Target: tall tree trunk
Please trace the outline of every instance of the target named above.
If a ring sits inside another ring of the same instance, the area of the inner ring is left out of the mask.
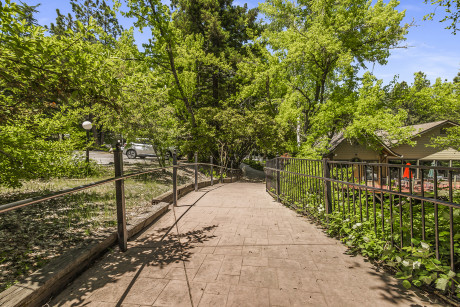
[[[185,105],[186,109],[190,116],[190,120],[191,122],[192,128],[196,128],[196,123],[193,109],[189,100],[185,94],[181,83],[179,79],[177,71],[175,65],[175,60],[173,52],[172,43],[171,38],[169,38],[163,27],[162,27],[157,15],[156,7],[153,1],[150,0],[149,3],[153,14],[156,18],[156,20],[159,26],[159,30],[161,35],[167,42],[166,50],[168,59],[173,77],[182,99]],[[195,129],[192,129],[193,134]]]

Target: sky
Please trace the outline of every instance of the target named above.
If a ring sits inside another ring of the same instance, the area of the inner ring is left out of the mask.
[[[438,78],[450,81],[455,77],[460,70],[460,33],[453,35],[450,30],[446,29],[447,24],[438,22],[444,15],[443,9],[427,4],[422,0],[401,0],[397,10],[406,10],[406,15],[402,23],[409,23],[413,22],[415,26],[411,27],[405,41],[400,44],[408,48],[399,48],[393,49],[386,65],[370,64],[367,68],[379,79],[383,79],[384,84],[388,84],[397,75],[399,81],[405,81],[412,84],[414,72],[423,71],[433,83]],[[48,25],[55,20],[57,7],[64,15],[72,11],[68,0],[22,0],[29,5],[35,5],[40,3],[39,12],[36,17],[40,25]],[[149,35],[145,30],[143,34],[135,30],[135,39],[139,46],[148,39]],[[239,5],[247,3],[249,8],[257,7],[259,1],[253,0],[246,2],[242,0],[234,0],[234,4]],[[120,23],[126,28],[132,27],[132,20],[119,16]],[[424,21],[422,17],[432,12],[436,12],[435,21]]]

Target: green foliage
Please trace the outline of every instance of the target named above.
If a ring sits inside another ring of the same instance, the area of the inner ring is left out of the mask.
[[[276,130],[273,119],[274,115],[266,112],[268,107],[265,101],[249,95],[246,91],[246,84],[250,84],[252,77],[248,78],[246,62],[252,61],[259,46],[249,41],[259,32],[259,26],[256,22],[257,11],[233,5],[231,1],[210,3],[176,1],[171,4],[178,9],[173,13],[164,5],[157,1],[136,0],[128,2],[129,10],[125,16],[137,18],[135,24],[139,29],[149,28],[152,39],[146,46],[145,60],[149,65],[156,82],[154,86],[158,92],[162,91],[164,102],[175,122],[177,129],[176,139],[180,138],[182,152],[191,153],[198,150],[203,157],[211,154],[219,160],[219,164],[228,166],[230,159],[234,159],[237,163],[254,148],[265,144],[259,140],[272,136]]]
[[[212,173],[213,179],[217,181],[218,181],[221,176],[219,170],[214,169]],[[210,170],[206,169],[200,169],[200,172],[204,174],[206,177],[210,177],[211,175],[211,174]],[[222,174],[222,178],[226,179],[229,175],[226,173],[225,169]]]
[[[369,258],[381,261],[383,260],[386,265],[396,270],[396,278],[403,280],[403,286],[408,289],[413,285],[419,287],[423,285],[432,285],[443,291],[450,291],[452,285],[455,285],[456,291],[460,294],[457,287],[460,281],[458,277],[450,271],[449,265],[446,265],[445,258],[441,261],[436,259],[433,249],[428,243],[414,239],[406,246],[400,249],[390,243],[392,242],[382,239],[380,235],[376,235],[373,226],[372,217],[369,221],[356,222],[357,218],[352,216],[344,220],[343,213],[337,212],[329,216],[330,221],[328,232],[333,235],[338,235],[347,245],[353,251],[358,251]],[[441,237],[441,249],[448,247],[448,242]],[[405,217],[403,223],[405,225],[409,224],[409,220]],[[456,255],[460,252],[457,246]],[[409,246],[411,242],[413,246]]]
[[[45,35],[45,29],[30,22],[14,18],[24,13],[21,7],[7,1],[0,8],[0,39],[2,46],[0,53],[0,106],[2,110],[0,117],[0,164],[1,172],[0,185],[17,186],[21,184],[21,180],[54,176],[80,176],[90,170],[91,166],[83,166],[81,159],[75,156],[74,151],[85,147],[85,135],[80,126],[85,116],[90,113],[91,105],[86,105],[87,100],[97,104],[114,107],[114,97],[117,93],[117,83],[112,71],[107,69],[106,56],[107,47],[98,42],[89,42],[100,29],[91,25],[86,27],[77,22],[79,32],[67,31],[68,36],[58,37]]]
[[[349,139],[354,140],[358,140],[359,143],[364,144],[369,147],[380,148],[382,140],[386,145],[393,142],[398,139],[401,143],[408,142],[412,134],[410,129],[406,128],[401,128],[404,124],[407,114],[405,110],[401,109],[395,111],[385,103],[385,92],[382,88],[382,82],[376,80],[376,78],[366,72],[363,78],[362,85],[358,92],[358,99],[355,101],[353,110],[350,110],[352,119],[345,129],[344,136]],[[378,130],[384,130],[387,133],[377,135]]]
[[[56,115],[53,119],[37,115],[31,119],[31,122],[20,125],[11,125],[3,126],[0,132],[0,184],[4,185],[17,187],[21,185],[21,180],[27,180],[36,178],[65,177],[82,177],[97,173],[97,168],[95,164],[91,164],[87,165],[83,156],[74,153],[75,148],[84,146],[79,142],[85,138],[79,137],[82,133],[77,131],[70,125],[66,125]],[[59,136],[58,132],[63,131],[73,131],[70,138],[60,139],[50,139],[50,138]]]
[[[456,126],[446,129],[448,135],[444,136],[438,136],[433,139],[432,138],[432,142],[431,146],[447,149],[448,148],[452,148],[456,150],[460,150],[460,127]]]
[[[365,73],[361,81],[360,88],[340,102],[333,99],[329,100],[321,107],[317,117],[313,120],[312,133],[307,137],[307,141],[302,146],[301,151],[302,155],[314,158],[314,153],[327,153],[329,142],[330,133],[340,131],[350,140],[375,149],[381,147],[381,143],[396,145],[397,143],[414,145],[415,141],[411,139],[414,133],[413,129],[404,126],[420,124],[432,121],[451,120],[459,123],[460,117],[459,83],[438,80],[432,85],[423,72],[416,72],[414,76],[414,82],[409,85],[405,81],[399,82],[395,80],[387,86],[383,86],[382,81],[377,79],[369,73]],[[450,128],[446,136],[439,136],[432,140],[432,146],[443,148],[459,148],[457,128]],[[336,130],[330,130],[331,122],[335,124]]]
[[[108,44],[121,35],[123,28],[119,24],[114,10],[107,4],[105,0],[70,0],[73,16],[70,12],[67,16],[62,15],[58,9],[56,9],[57,16],[56,19],[56,23],[51,23],[49,27],[50,33],[59,37],[69,35],[68,30],[72,30],[74,32],[78,32],[79,28],[78,24],[79,22],[88,27],[92,23],[100,27],[104,31],[95,31],[94,33],[100,35],[100,39],[104,44]]]
[[[430,84],[423,72],[418,72],[414,74],[414,82],[409,86],[405,81],[392,83],[387,90],[387,96],[386,101],[390,108],[405,110],[409,114],[405,121],[405,125],[413,125],[433,121],[449,119],[455,121],[460,120],[459,107],[459,85],[454,82],[443,81],[438,78],[434,84]]]
[[[16,18],[20,21],[24,20],[25,21],[27,26],[38,26],[38,22],[34,16],[34,14],[38,12],[37,8],[41,5],[40,3],[36,5],[32,6],[29,5],[25,3],[21,2],[22,3],[18,5],[19,10],[18,15],[17,13]]]
[[[460,83],[443,81],[439,77],[434,84],[430,84],[423,72],[418,72],[414,74],[414,81],[410,86],[405,82],[395,82],[386,89],[387,94],[384,100],[388,107],[398,112],[393,111],[394,116],[398,116],[398,113],[406,112],[408,116],[404,119],[401,117],[405,125],[411,125],[425,123],[431,121],[450,120],[458,123],[460,120]],[[450,147],[460,149],[458,127],[447,128],[447,135],[443,136],[436,136],[432,141],[431,146],[437,147],[445,149]]]
[[[333,211],[330,215],[325,215],[324,200],[324,181],[309,177],[301,177],[284,174],[281,178],[281,189],[280,198],[284,204],[300,212],[305,213],[326,227],[329,234],[338,238],[349,247],[350,253],[359,253],[371,259],[392,269],[405,287],[429,285],[447,293],[453,294],[460,298],[460,275],[452,272],[450,257],[450,215],[448,206],[438,205],[438,215],[439,259],[436,258],[435,237],[435,213],[434,204],[428,201],[424,201],[424,214],[425,240],[422,240],[422,204],[418,201],[404,197],[384,195],[382,202],[380,193],[374,194],[370,191],[358,191],[344,185],[333,183],[331,197]],[[282,169],[293,172],[300,171],[307,174],[321,176],[321,170],[310,161],[306,171],[302,171],[306,167],[295,160],[290,160],[281,164]],[[460,269],[460,229],[454,228],[453,238],[454,266],[457,273]],[[334,178],[352,178],[354,169],[350,168],[338,168],[331,171]],[[453,209],[453,224],[457,226],[460,222],[460,209]],[[454,193],[454,202],[458,203],[460,194]],[[412,217],[413,236],[411,239],[411,213]]]
[[[316,142],[324,138],[330,138],[336,132],[347,126],[351,119],[348,111],[354,109],[356,98],[354,92],[357,85],[357,74],[360,68],[365,68],[366,61],[384,64],[389,54],[389,50],[403,40],[409,26],[399,26],[405,12],[396,11],[397,1],[390,1],[386,5],[382,0],[374,3],[367,1],[335,1],[324,0],[292,2],[267,1],[260,4],[261,10],[271,22],[262,36],[274,51],[273,57],[278,60],[273,63],[271,69],[277,69],[288,86],[286,93],[279,109],[279,120],[285,129],[290,130],[292,135],[285,147],[293,149],[305,141],[304,147],[316,147]]]
[[[440,22],[451,22],[445,29],[451,29],[454,36],[459,28],[458,26],[460,14],[460,0],[425,0],[424,3],[430,3],[435,6],[444,8],[445,14],[446,14]],[[435,14],[434,12],[424,16],[424,20],[432,20]]]
[[[456,120],[458,105],[457,83],[439,82],[431,86],[420,73],[411,87],[402,83],[387,87],[368,73],[360,80],[357,72],[369,62],[385,63],[391,49],[403,41],[409,25],[400,24],[405,13],[397,10],[398,1],[322,1],[286,2],[268,1],[259,5],[267,21],[258,21],[258,10],[236,5],[231,1],[173,1],[170,8],[157,0],[132,0],[127,2],[128,11],[122,14],[134,18],[136,27],[150,34],[150,39],[141,52],[135,43],[132,30],[124,31],[117,21],[115,12],[122,4],[117,2],[112,8],[103,0],[71,0],[72,13],[64,17],[58,10],[56,22],[50,26],[49,35],[43,27],[37,26],[33,15],[37,7],[15,5],[9,0],[0,6],[0,39],[2,46],[0,53],[0,105],[4,111],[0,115],[0,134],[15,133],[16,137],[6,137],[1,141],[0,162],[5,173],[2,184],[18,185],[21,180],[56,174],[73,176],[69,163],[80,164],[72,159],[72,151],[85,149],[84,134],[79,123],[87,119],[93,122],[94,146],[102,145],[105,132],[110,132],[116,140],[120,134],[130,139],[144,138],[149,140],[159,154],[160,164],[170,147],[177,147],[184,155],[199,151],[202,158],[212,155],[219,164],[228,166],[230,159],[240,163],[253,149],[268,156],[286,152],[317,158],[327,152],[329,140],[335,133],[342,132],[349,138],[375,147],[380,141],[374,134],[381,129],[389,132],[384,137],[406,141],[410,132],[396,127],[437,114]],[[31,151],[56,153],[31,158]],[[43,172],[33,172],[41,163]]]

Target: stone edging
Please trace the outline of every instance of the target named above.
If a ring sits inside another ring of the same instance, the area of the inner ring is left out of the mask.
[[[54,294],[59,292],[63,288],[79,274],[85,270],[96,259],[110,247],[117,243],[117,232],[105,234],[102,238],[98,238],[91,243],[82,247],[70,250],[63,255],[54,259],[44,267],[36,271],[22,282],[14,285],[0,293],[0,306],[39,306]],[[153,207],[146,213],[139,216],[128,224],[128,238],[132,237],[141,231],[169,210],[169,205],[172,201],[172,190],[152,200]],[[194,183],[178,187],[178,198],[183,196],[194,190]],[[211,185],[210,181],[199,182],[198,187],[203,188]],[[230,178],[225,178],[222,182],[227,183],[232,182]],[[219,180],[214,180],[216,185]]]

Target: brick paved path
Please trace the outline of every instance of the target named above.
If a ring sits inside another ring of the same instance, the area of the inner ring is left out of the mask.
[[[52,306],[191,306],[191,299],[194,306],[357,306],[410,306],[431,305],[430,301],[419,294],[401,289],[397,280],[387,274],[377,271],[362,258],[345,255],[346,248],[338,241],[328,237],[303,217],[275,202],[266,192],[264,184],[246,183],[235,183],[222,186],[209,187],[198,192],[192,192],[180,200],[176,212],[178,217],[186,212],[178,223],[180,237],[175,227],[168,231],[174,223],[174,215],[172,210],[130,243],[127,253],[121,253],[116,249],[106,255],[66,288],[62,293],[50,302]]]

